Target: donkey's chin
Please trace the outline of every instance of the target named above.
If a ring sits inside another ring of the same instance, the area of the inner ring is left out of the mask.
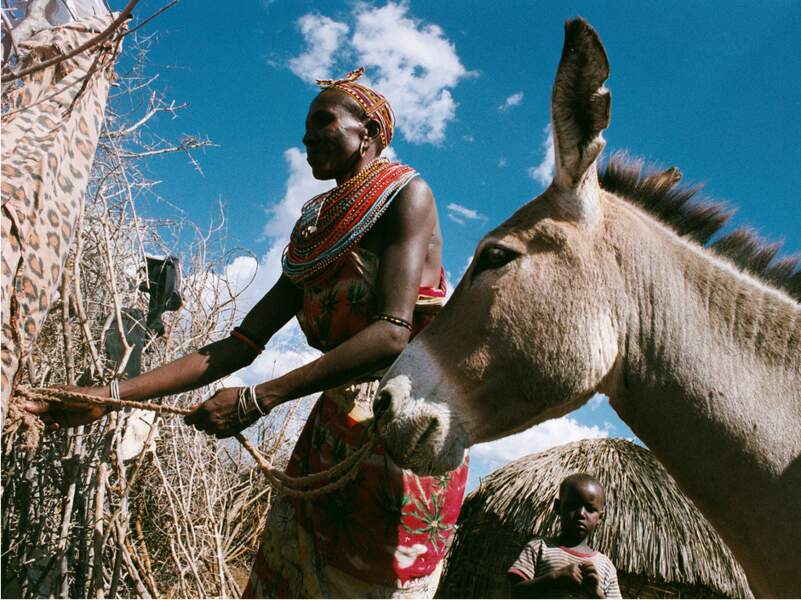
[[[462,464],[468,442],[463,426],[452,421],[448,408],[435,405],[431,406],[421,401],[417,401],[414,410],[407,409],[406,414],[382,421],[380,425],[380,430],[384,437],[386,449],[393,460],[399,467],[410,470],[419,475],[440,475],[457,468]]]

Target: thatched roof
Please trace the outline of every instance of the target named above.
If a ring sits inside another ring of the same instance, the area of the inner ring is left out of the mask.
[[[622,439],[593,439],[571,443],[522,458],[494,472],[482,480],[479,488],[467,497],[459,519],[459,529],[453,544],[437,595],[441,597],[509,597],[504,574],[527,542],[533,535],[557,535],[558,519],[552,508],[561,479],[572,473],[586,472],[596,477],[605,487],[607,496],[606,517],[589,541],[591,546],[609,556],[617,567],[623,595],[646,597],[656,592],[663,596],[708,596],[752,597],[743,571],[712,527],[678,488],[675,482],[647,449]]]

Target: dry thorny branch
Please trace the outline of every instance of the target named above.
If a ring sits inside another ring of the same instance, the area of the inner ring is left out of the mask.
[[[44,434],[36,450],[14,444],[3,458],[2,525],[2,596],[115,597],[202,597],[239,595],[270,503],[270,491],[245,452],[186,427],[179,419],[120,410],[89,426]],[[209,146],[210,141],[191,136],[177,142],[162,139],[152,131],[161,116],[174,117],[185,105],[169,101],[152,88],[157,78],[147,74],[146,49],[153,39],[129,36],[130,50],[118,67],[118,79],[112,91],[76,241],[64,270],[60,296],[54,303],[20,383],[35,386],[63,384],[103,385],[123,369],[132,352],[128,343],[122,364],[112,364],[103,350],[108,335],[123,332],[123,309],[138,309],[147,314],[147,295],[139,289],[145,279],[145,254],[176,254],[177,240],[189,229],[195,241],[182,245],[184,308],[164,316],[166,331],[161,338],[148,333],[142,354],[142,370],[155,367],[226,334],[237,315],[237,295],[221,273],[230,255],[223,250],[224,219],[203,233],[180,216],[167,220],[149,220],[136,210],[151,201],[163,202],[143,170],[147,156],[184,151],[199,171],[191,152]],[[275,464],[284,463],[295,426],[290,406],[260,423],[254,435],[266,457]],[[184,406],[194,405],[209,394],[208,388],[169,400]]]

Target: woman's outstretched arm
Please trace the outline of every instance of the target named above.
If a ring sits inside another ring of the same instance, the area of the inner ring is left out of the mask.
[[[127,400],[145,400],[182,392],[201,387],[228,375],[250,364],[257,355],[257,351],[239,340],[229,337],[208,345],[176,360],[119,384],[121,398]],[[301,305],[302,295],[299,289],[282,275],[278,281],[248,314],[242,324],[243,329],[253,336],[258,344],[264,344],[297,313]],[[67,427],[90,423],[104,414],[103,408],[79,403],[49,404],[45,402],[28,402],[25,407],[32,413],[41,415],[46,422],[54,422]],[[109,386],[89,388],[73,388],[80,392],[103,397],[110,396]]]
[[[120,394],[123,399],[142,400],[179,393],[204,386],[228,375],[252,363],[258,354],[256,350],[234,337],[227,337],[204,347],[188,355],[126,381],[120,382]],[[263,345],[298,312],[302,298],[300,290],[282,275],[277,282],[246,316],[242,323],[242,328],[255,338],[256,343]]]

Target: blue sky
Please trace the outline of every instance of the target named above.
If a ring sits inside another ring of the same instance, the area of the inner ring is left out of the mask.
[[[583,15],[600,33],[611,62],[612,122],[606,133],[607,151],[624,150],[666,166],[677,165],[688,182],[703,182],[706,195],[727,201],[739,210],[733,222],[753,225],[763,236],[785,240],[785,253],[801,252],[801,206],[799,194],[801,151],[801,3],[796,1],[742,2],[581,2],[485,1],[384,3],[279,1],[265,2],[181,2],[145,29],[160,32],[149,56],[160,76],[155,86],[177,101],[191,104],[178,118],[153,120],[152,130],[167,137],[193,133],[209,137],[217,146],[196,155],[204,174],[197,174],[183,155],[151,161],[151,176],[161,181],[158,192],[200,225],[209,224],[220,200],[226,207],[228,246],[248,248],[258,258],[259,272],[248,296],[250,304],[271,285],[278,272],[277,258],[300,203],[327,185],[313,182],[303,160],[301,140],[306,109],[315,92],[313,76],[337,76],[357,66],[367,66],[367,76],[389,97],[398,115],[399,129],[392,147],[399,158],[415,167],[431,185],[438,202],[444,238],[444,259],[451,281],[456,284],[481,236],[544,189],[548,173],[546,132],[551,85],[561,51],[564,20]],[[569,416],[474,453],[472,481],[513,457],[587,435],[632,436],[605,402],[595,401]],[[254,381],[311,357],[299,342],[297,332],[286,331],[261,363],[231,381]],[[244,258],[231,263],[229,273],[234,277],[252,274],[257,262]],[[162,1],[143,0],[136,9],[140,18],[158,9]],[[170,211],[156,204],[144,207],[152,217]]]

